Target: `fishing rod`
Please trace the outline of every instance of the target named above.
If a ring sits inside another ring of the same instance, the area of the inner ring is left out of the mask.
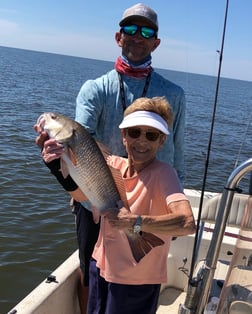
[[[250,196],[251,194],[252,196],[252,171],[250,174],[250,179],[249,183],[250,181],[249,187],[249,191],[248,191]]]
[[[220,78],[222,63],[224,46],[226,29],[226,25],[228,10],[229,0],[227,0],[226,3],[226,7],[225,14],[223,31],[221,49],[220,51],[216,51],[219,53],[219,63],[218,74],[217,78],[215,94],[213,110],[211,122],[210,134],[209,139],[208,146],[205,163],[205,167],[202,186],[200,201],[199,205],[198,220],[197,229],[195,235],[195,239],[196,239],[193,251],[193,256],[191,266],[189,281],[192,279],[192,275],[196,260],[196,258],[194,258],[196,252],[198,238],[199,228],[199,224],[201,216],[204,198],[204,196],[208,171],[210,156],[212,142],[214,126],[216,112],[219,89],[219,86]]]
[[[210,132],[207,151],[205,162],[205,166],[202,185],[199,207],[195,237],[192,257],[191,264],[188,281],[188,287],[186,299],[185,304],[180,307],[179,313],[195,313],[194,311],[197,306],[195,303],[197,303],[197,300],[195,300],[195,295],[199,282],[203,278],[193,278],[194,270],[198,254],[200,244],[200,240],[203,232],[204,226],[204,222],[200,222],[202,212],[206,182],[208,171],[212,142],[216,111],[219,91],[219,86],[223,55],[225,39],[226,28],[228,12],[229,0],[226,0],[225,13],[223,30],[222,34],[221,49],[217,51],[219,55],[219,63],[217,79],[216,84],[215,94],[211,124]]]

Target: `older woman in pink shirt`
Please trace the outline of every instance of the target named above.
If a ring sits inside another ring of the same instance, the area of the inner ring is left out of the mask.
[[[160,97],[149,98],[139,98],[125,110],[123,122],[119,126],[122,131],[122,140],[128,154],[128,159],[116,156],[110,156],[108,163],[121,171],[125,187],[130,212],[122,210],[117,217],[102,216],[99,237],[94,249],[93,256],[90,266],[90,288],[88,304],[88,314],[152,314],[156,313],[161,283],[167,282],[167,269],[166,264],[171,238],[194,233],[195,227],[192,211],[188,200],[184,194],[175,170],[169,164],[156,160],[156,153],[165,141],[172,123],[172,111],[167,101]],[[123,229],[132,229],[137,221],[138,225],[138,232],[151,232],[163,240],[164,244],[153,248],[139,262],[135,261]]]

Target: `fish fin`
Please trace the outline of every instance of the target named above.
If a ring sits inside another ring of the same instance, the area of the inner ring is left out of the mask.
[[[119,170],[108,164],[109,169],[110,169],[112,176],[117,188],[122,202],[123,202],[123,206],[128,209],[129,209],[128,200],[127,202],[126,192],[122,176],[120,170]],[[96,141],[97,144],[103,155],[103,156],[107,162],[108,163],[108,161],[112,155],[107,146],[102,143],[98,141]]]
[[[69,175],[69,173],[66,162],[61,158],[60,161],[60,170],[64,179]]]
[[[153,247],[159,246],[164,244],[164,241],[155,235],[151,233],[145,232],[142,231],[141,234],[142,238],[147,242]]]
[[[104,158],[105,158],[105,160],[110,156],[112,155],[107,146],[102,143],[98,141],[96,141],[97,144],[99,148],[102,153]]]
[[[64,158],[61,158],[60,163],[60,167],[63,177],[66,178],[69,174],[68,166],[67,166],[67,162],[68,162],[71,162],[75,167],[77,163],[74,153],[70,147],[65,147],[65,149]],[[66,163],[66,159],[67,161]]]
[[[108,165],[109,168],[111,172],[112,176],[117,188],[122,202],[124,207],[128,209],[129,209],[128,201],[127,200],[125,187],[124,183],[120,170],[113,167],[114,166]]]
[[[68,149],[68,155],[73,165],[76,166],[77,162],[75,155],[70,147]]]
[[[164,241],[158,237],[151,233],[142,232],[138,234],[131,232],[126,232],[126,236],[127,238],[134,258],[137,263],[146,255],[150,252],[152,248],[163,245]]]

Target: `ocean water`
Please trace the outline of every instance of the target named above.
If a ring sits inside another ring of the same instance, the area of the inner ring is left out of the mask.
[[[74,223],[74,219],[69,207],[69,197],[50,174],[42,162],[39,149],[35,145],[35,134],[33,126],[38,116],[45,111],[56,111],[74,118],[76,96],[83,82],[90,78],[95,78],[113,68],[113,63],[103,61],[9,48],[0,47],[0,103],[1,107],[0,138],[0,171],[1,175],[0,188],[0,211],[0,313],[6,313],[49,274],[71,253],[77,248]],[[222,78],[220,83],[206,187],[210,191],[221,192],[229,176],[235,167],[252,156],[252,82]],[[155,69],[161,74],[184,88],[187,100],[186,137],[186,175],[185,188],[201,189],[209,140],[216,83],[216,77],[159,69]],[[240,182],[240,186],[247,194],[250,178],[247,176]]]

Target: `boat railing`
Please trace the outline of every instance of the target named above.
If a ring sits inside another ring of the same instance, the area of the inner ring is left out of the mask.
[[[252,170],[252,158],[243,163],[234,170],[229,177],[220,198],[219,207],[217,211],[216,219],[214,219],[215,223],[213,234],[204,264],[195,276],[189,280],[185,302],[186,303],[180,305],[178,313],[183,314],[202,314],[208,300],[212,281],[213,279],[220,250],[226,227],[229,217],[231,210],[235,192],[237,192],[237,188],[238,184],[245,174],[246,174]]]

